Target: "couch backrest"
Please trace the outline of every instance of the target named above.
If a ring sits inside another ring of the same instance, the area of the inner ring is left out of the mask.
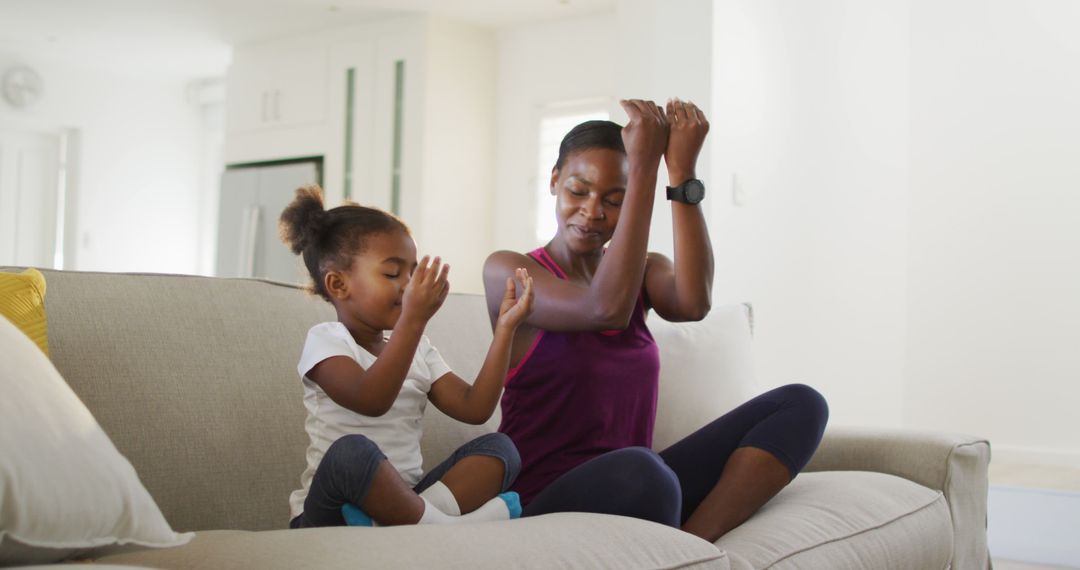
[[[295,367],[309,326],[335,317],[331,305],[292,286],[254,280],[167,275],[45,271],[50,353],[55,365],[133,466],[173,527],[178,530],[284,528],[288,521],[287,495],[299,485],[307,445],[301,387]],[[427,331],[450,365],[467,378],[477,370],[491,336],[480,296],[452,295]],[[437,449],[459,446],[466,438],[485,429],[451,422],[436,411],[428,422],[425,454],[434,459],[446,456]]]
[[[253,530],[284,528],[288,521],[288,495],[299,486],[307,443],[301,385],[295,367],[308,329],[314,324],[336,318],[330,305],[294,286],[256,280],[172,275],[45,271],[50,354],[55,365],[133,466],[173,527],[178,530],[236,529]],[[752,367],[749,305],[716,306],[704,322],[672,324],[650,319],[650,327],[660,347],[662,365],[655,442],[658,449],[680,439],[756,393]],[[492,336],[482,295],[452,294],[425,331],[450,366],[461,377],[471,382],[481,365]],[[470,426],[452,420],[428,405],[422,445],[426,470],[469,439],[497,428],[499,411],[483,426]]]

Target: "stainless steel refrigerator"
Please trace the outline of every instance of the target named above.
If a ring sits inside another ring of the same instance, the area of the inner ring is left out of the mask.
[[[282,211],[293,198],[297,187],[321,182],[321,159],[303,159],[281,162],[231,166],[226,169],[222,177],[219,211],[216,275],[220,277],[255,277],[290,283],[305,283],[308,278],[302,263],[278,238],[278,220]]]

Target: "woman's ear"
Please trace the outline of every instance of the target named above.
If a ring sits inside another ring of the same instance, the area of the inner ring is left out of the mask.
[[[342,300],[348,296],[348,282],[339,271],[328,271],[324,277],[324,288],[332,299]]]
[[[559,171],[557,167],[553,167],[551,174],[549,187],[551,195],[556,195],[557,193],[556,187],[559,176]]]

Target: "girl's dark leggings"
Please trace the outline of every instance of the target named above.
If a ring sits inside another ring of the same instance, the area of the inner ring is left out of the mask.
[[[304,505],[304,512],[290,521],[290,528],[337,526],[346,524],[340,509],[347,503],[359,506],[363,504],[379,464],[387,460],[385,456],[375,443],[363,435],[353,434],[341,437],[331,445],[322,459],[313,477]],[[416,493],[420,493],[444,477],[451,468],[464,458],[475,455],[490,456],[501,460],[504,465],[503,492],[510,487],[520,471],[520,457],[516,448],[508,436],[500,433],[489,433],[476,438],[457,449],[451,456],[427,473],[413,489]]]
[[[717,482],[731,454],[740,447],[755,447],[769,452],[787,466],[793,478],[803,469],[820,443],[828,417],[828,407],[823,397],[810,386],[793,384],[771,390],[743,404],[659,453],[643,447],[630,447],[609,452],[591,459],[560,476],[525,507],[523,516],[533,516],[553,512],[577,511],[625,515],[679,527],[690,516]]]

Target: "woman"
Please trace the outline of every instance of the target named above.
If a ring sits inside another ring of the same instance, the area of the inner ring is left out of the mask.
[[[503,251],[490,255],[484,267],[489,314],[495,322],[508,276],[522,266],[534,277],[534,311],[515,333],[504,395],[500,431],[510,436],[520,450],[523,466],[515,487],[526,506],[524,516],[563,511],[586,511],[634,516],[678,527],[712,542],[751,516],[803,468],[819,443],[828,416],[825,401],[814,389],[800,385],[784,386],[753,399],[657,454],[651,450],[659,370],[658,352],[644,320],[649,309],[669,321],[701,320],[710,309],[713,268],[711,247],[700,204],[704,188],[695,178],[696,160],[710,125],[694,104],[672,99],[663,110],[649,101],[621,101],[630,121],[624,128],[608,121],[591,121],[575,127],[563,140],[550,183],[556,201],[557,233],[547,245],[527,254]],[[646,250],[660,158],[668,168],[674,232],[674,261]]]

